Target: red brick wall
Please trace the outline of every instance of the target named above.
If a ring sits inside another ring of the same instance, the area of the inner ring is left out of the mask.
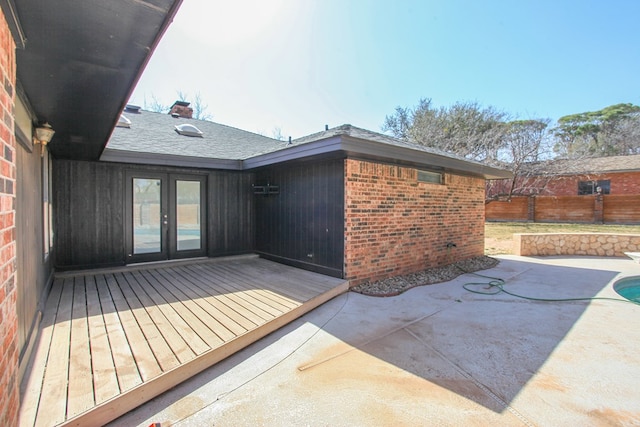
[[[417,169],[357,160],[347,159],[345,165],[345,275],[352,285],[418,271],[428,268],[445,265],[457,260],[483,255],[484,250],[484,202],[485,190],[484,179],[445,174],[444,185],[417,182]],[[457,244],[455,248],[446,249],[449,242]]]
[[[640,194],[640,171],[636,172],[605,173],[599,174],[560,176],[547,179],[543,178],[528,178],[529,182],[525,182],[521,179],[516,183],[516,188],[525,188],[525,194],[535,194],[545,196],[574,196],[578,195],[578,181],[610,180],[611,187],[610,194],[615,195],[633,195]],[[487,183],[487,198],[500,194],[505,194],[512,183],[508,180],[500,180]]]
[[[0,174],[0,354],[0,426],[17,426],[19,399],[18,370],[17,317],[16,307],[17,295],[15,277],[15,254],[16,250],[15,235],[15,158],[14,113],[15,79],[15,44],[3,14],[0,9]]]
[[[621,195],[640,194],[640,171],[638,172],[608,173],[579,176],[565,176],[554,178],[548,183],[544,193],[545,195],[566,196],[572,196],[577,195],[579,181],[610,180],[611,187],[610,194]]]

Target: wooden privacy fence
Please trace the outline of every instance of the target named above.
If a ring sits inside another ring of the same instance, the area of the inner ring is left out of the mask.
[[[584,195],[582,196],[546,196],[514,197],[509,201],[488,201],[485,206],[485,215],[486,221],[520,221],[543,222],[576,223],[606,223],[629,224],[640,224],[640,195]]]
[[[534,211],[534,222],[559,222],[586,223],[597,222],[595,216],[595,207],[596,203],[594,197],[574,196],[562,196],[558,197],[543,197],[534,199],[535,206]]]

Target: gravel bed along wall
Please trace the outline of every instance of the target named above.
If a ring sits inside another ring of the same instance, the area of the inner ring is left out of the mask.
[[[359,293],[370,296],[386,297],[398,295],[414,287],[449,281],[467,272],[473,272],[493,268],[498,264],[499,260],[486,256],[478,256],[441,267],[431,268],[415,273],[404,275],[396,276],[382,280],[364,283],[351,288],[350,290]]]

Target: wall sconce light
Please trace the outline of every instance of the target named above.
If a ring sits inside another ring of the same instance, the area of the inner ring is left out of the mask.
[[[34,133],[33,140],[34,144],[40,143],[42,148],[41,155],[44,155],[44,150],[47,145],[51,140],[55,133],[50,124],[46,122],[35,128]]]

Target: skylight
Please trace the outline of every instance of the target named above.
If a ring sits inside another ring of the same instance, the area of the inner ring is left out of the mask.
[[[180,125],[176,125],[175,128],[176,132],[181,135],[188,136],[197,137],[201,137],[203,136],[203,132],[201,131],[195,126],[191,124],[182,124]]]
[[[128,118],[121,114],[119,119],[116,125],[116,127],[126,128],[130,128],[131,126],[131,122]]]

